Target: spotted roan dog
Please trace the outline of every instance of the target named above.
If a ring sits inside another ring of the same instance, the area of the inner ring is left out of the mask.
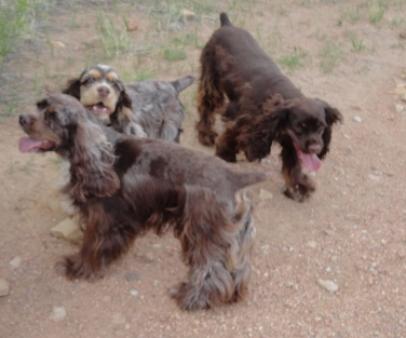
[[[190,86],[194,80],[193,76],[188,76],[172,81],[158,81],[148,80],[125,84],[121,81],[117,73],[112,67],[100,64],[83,70],[79,77],[69,81],[63,92],[79,99],[84,106],[106,124],[123,133],[143,137],[158,138],[178,142],[182,131],[182,126],[185,116],[185,109],[178,96],[180,92]]]

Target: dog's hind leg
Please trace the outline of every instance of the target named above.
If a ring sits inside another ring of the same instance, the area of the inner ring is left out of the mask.
[[[224,105],[224,96],[219,87],[219,80],[214,63],[215,59],[213,49],[209,44],[204,49],[201,58],[201,75],[198,90],[198,112],[200,118],[196,125],[197,130],[200,143],[207,146],[211,146],[214,144],[217,134],[213,129],[215,121],[215,114],[218,109]]]
[[[254,242],[256,230],[253,224],[252,215],[252,206],[248,196],[245,192],[237,193],[237,210],[234,218],[234,222],[238,227],[240,229],[237,235],[237,239],[238,247],[236,255],[236,263],[232,274],[234,281],[234,293],[232,299],[234,303],[244,298],[248,290],[248,283],[250,279],[251,271],[251,265],[250,258]]]
[[[234,283],[232,273],[236,258],[237,239],[235,227],[227,216],[223,205],[218,202],[212,192],[202,188],[189,188],[184,213],[184,221],[180,224],[175,234],[181,242],[183,260],[190,268],[187,278],[172,294],[181,308],[187,310],[207,309],[218,303],[228,303],[233,298],[234,290]]]

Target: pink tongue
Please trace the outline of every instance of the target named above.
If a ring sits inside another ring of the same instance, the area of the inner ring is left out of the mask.
[[[312,171],[314,172],[319,170],[321,166],[321,161],[317,155],[315,154],[311,154],[303,153],[301,150],[297,149],[297,153],[300,160],[302,164],[307,170]]]
[[[37,151],[37,150],[41,149],[42,143],[42,141],[33,139],[28,137],[22,137],[19,141],[19,150],[24,153],[29,152]]]

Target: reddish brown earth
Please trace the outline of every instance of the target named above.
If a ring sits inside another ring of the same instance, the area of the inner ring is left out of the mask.
[[[406,109],[402,109],[402,80],[406,81],[406,41],[400,36],[405,29],[404,22],[397,24],[396,18],[406,18],[406,4],[401,1],[387,1],[383,19],[377,25],[369,22],[366,1],[279,1],[236,4],[231,2],[215,5],[212,12],[197,13],[199,19],[181,27],[181,33],[153,30],[164,19],[146,7],[123,4],[104,6],[115,19],[127,15],[138,22],[139,29],[129,34],[139,47],[156,40],[159,45],[180,34],[191,32],[199,37],[199,46],[186,46],[187,59],[176,62],[164,61],[160,52],[155,50],[145,57],[128,52],[109,59],[104,57],[95,25],[98,8],[95,4],[59,7],[53,10],[31,39],[18,46],[1,67],[1,111],[19,113],[31,108],[45,85],[59,89],[66,79],[79,73],[86,64],[101,62],[113,64],[128,79],[140,69],[153,69],[155,78],[170,79],[190,72],[198,76],[199,48],[217,26],[217,11],[227,10],[234,21],[254,33],[264,47],[278,60],[298,46],[306,51],[303,66],[288,75],[309,95],[322,98],[339,108],[345,117],[345,123],[335,130],[331,152],[316,178],[318,189],[310,201],[301,204],[286,199],[281,192],[283,186],[276,149],[263,167],[275,174],[271,180],[253,189],[257,235],[253,261],[254,270],[249,297],[242,303],[194,313],[181,312],[168,295],[168,289],[182,279],[186,271],[180,260],[178,243],[169,234],[161,238],[149,235],[139,240],[123,260],[112,266],[105,278],[94,283],[68,281],[56,273],[54,266],[60,256],[76,251],[77,247],[51,236],[48,230],[65,217],[59,205],[56,188],[59,176],[58,161],[54,155],[21,155],[17,149],[17,141],[21,134],[14,115],[3,119],[0,125],[1,177],[0,202],[0,277],[10,282],[10,295],[0,298],[0,338],[123,337],[406,337]],[[197,116],[194,101],[196,85],[182,95],[189,112],[182,141],[186,147],[199,148],[193,126]],[[327,74],[320,70],[320,50],[327,41],[338,42],[341,54],[337,65]],[[348,33],[355,32],[367,47],[357,53],[353,51]],[[340,18],[358,3],[361,17],[352,23]],[[337,292],[329,292],[318,283],[319,279],[333,281],[338,287]],[[67,314],[59,320],[53,314],[53,307],[63,307]],[[64,47],[55,45],[55,41],[63,41]]]

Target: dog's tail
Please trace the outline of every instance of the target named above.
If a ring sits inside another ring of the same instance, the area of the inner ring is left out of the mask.
[[[192,75],[188,75],[171,82],[171,83],[175,89],[178,94],[182,91],[184,90],[192,84],[195,80],[195,79]]]
[[[265,181],[270,178],[270,173],[251,171],[246,171],[244,172],[234,172],[233,179],[234,186],[236,187],[236,191],[242,189],[247,186],[252,185]]]
[[[232,26],[232,24],[229,18],[228,19],[228,15],[224,12],[223,11],[220,15],[220,19],[221,27],[226,26]]]

